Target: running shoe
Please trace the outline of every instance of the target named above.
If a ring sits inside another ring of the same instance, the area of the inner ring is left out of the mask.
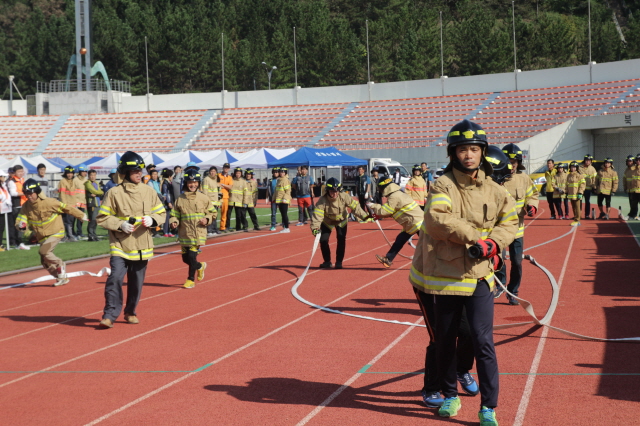
[[[195,286],[195,285],[194,281],[187,279],[183,286],[183,288],[188,289],[194,288]]]
[[[303,222],[299,222],[294,226],[304,226],[304,223]]]
[[[270,229],[270,231],[276,231],[276,227],[274,226],[273,225]]]
[[[604,214],[606,213],[600,213],[598,217],[598,220],[600,220],[604,219],[606,215]]]
[[[430,408],[439,408],[443,404],[444,400],[440,392],[432,392],[428,393],[422,389],[422,395],[423,401],[426,406]]]
[[[456,416],[458,412],[461,407],[461,400],[458,396],[454,397],[444,398],[443,404],[441,406],[438,411],[439,416],[444,417],[452,417]]]
[[[464,373],[457,373],[457,379],[461,386],[464,392],[471,396],[475,396],[479,393],[479,389],[477,383],[473,377],[468,371]]]
[[[555,220],[556,218],[555,214],[554,216],[551,216],[550,219]]]
[[[254,229],[256,231],[260,231],[260,227],[259,226],[255,226]]]
[[[64,285],[69,283],[70,280],[65,276],[58,277],[56,281],[53,285],[55,287]]]
[[[497,285],[496,286],[496,287],[494,295],[494,299],[497,299],[501,297],[504,292],[503,288]]]
[[[571,226],[580,226],[580,221],[578,220],[574,220],[571,224]]]
[[[110,319],[106,318],[103,318],[99,324],[99,327],[104,328],[113,328],[113,323]]]
[[[126,315],[125,313],[124,318],[124,319],[127,323],[132,324],[139,324],[139,319],[134,315]]]
[[[495,410],[482,405],[480,412],[478,414],[481,426],[499,426],[496,418]]]
[[[197,271],[197,279],[198,281],[202,281],[204,278],[205,274],[205,270],[207,266],[207,263],[205,262],[201,262],[201,266]]]
[[[280,232],[285,233],[290,233],[290,229],[289,228],[285,228]]]
[[[334,269],[343,269],[343,267],[342,262],[336,262]]]
[[[378,261],[386,268],[390,268],[391,264],[392,266],[392,261],[390,261],[387,257],[378,255],[376,254],[375,256]]]
[[[520,305],[520,302],[518,300],[511,296],[507,296],[508,301],[509,305],[513,305],[515,306]]]
[[[20,243],[18,247],[18,249],[25,250],[30,250],[30,247],[25,245],[24,243]]]
[[[328,269],[332,267],[332,263],[330,262],[324,262],[319,265],[320,270],[321,269]]]

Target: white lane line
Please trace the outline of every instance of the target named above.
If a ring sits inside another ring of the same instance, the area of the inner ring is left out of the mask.
[[[521,426],[523,425],[526,413],[530,400],[532,394],[537,372],[539,367],[542,355],[544,349],[549,328],[548,327],[544,327],[533,359],[528,377],[524,388],[523,393],[516,415],[513,426]],[[573,233],[570,243],[558,281],[558,289],[561,288],[574,242],[577,232],[573,232]]]
[[[201,370],[189,373],[161,387],[154,390],[131,402],[91,422],[84,426],[92,426],[117,414],[181,382],[203,370]],[[317,310],[313,310],[266,334],[206,364],[208,367],[216,364],[256,344],[286,328],[310,316],[323,311]],[[332,305],[370,285],[381,280],[389,275],[398,271],[399,269],[393,271],[370,282],[353,291],[346,294],[332,301],[327,305]],[[386,247],[386,245],[382,245],[366,252],[362,253],[345,260],[350,260],[376,250],[382,247]],[[277,287],[295,280],[296,279],[292,279],[271,288]],[[401,335],[403,337],[414,327],[410,327]],[[308,275],[322,271],[316,270],[309,273]],[[421,317],[416,324],[422,320]],[[245,297],[251,297],[251,295]]]
[[[362,375],[363,373],[359,372],[355,374],[318,406],[299,422],[298,422],[296,426],[302,426],[306,424],[322,410],[327,406]],[[372,366],[402,340],[411,331],[424,319],[420,318],[413,324],[415,325],[409,327],[390,344],[371,360],[367,365]]]

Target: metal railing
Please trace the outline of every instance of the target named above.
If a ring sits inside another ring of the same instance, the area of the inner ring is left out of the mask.
[[[49,82],[37,82],[37,93],[73,92],[74,91],[78,91],[78,84],[77,80],[53,80]],[[102,79],[91,79],[89,87],[89,91],[103,91],[112,90],[127,93],[131,93],[131,84],[129,81],[113,80],[106,81]],[[82,85],[82,91],[86,90],[86,81]]]

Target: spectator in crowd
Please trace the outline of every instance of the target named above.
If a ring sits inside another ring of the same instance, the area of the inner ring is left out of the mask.
[[[124,320],[130,324],[139,324],[136,309],[140,299],[148,261],[153,255],[153,240],[148,230],[164,223],[166,212],[155,191],[148,186],[141,183],[144,164],[142,157],[131,151],[127,151],[122,156],[117,170],[124,182],[109,191],[103,202],[97,219],[98,224],[109,231],[110,251],[110,274],[105,285],[105,306],[102,320],[100,324],[100,328],[112,328],[122,310],[123,298],[122,286],[125,275],[127,276],[127,298],[124,310]]]
[[[49,183],[49,179],[46,178],[46,167],[43,163],[37,164],[37,174],[32,178],[38,182],[41,189],[42,193],[44,193],[46,197],[52,197],[51,189]]]
[[[228,210],[229,210],[230,189],[233,185],[233,176],[229,175],[230,167],[230,163],[224,163],[222,172],[218,175],[220,187],[222,192],[222,200],[220,212],[220,225],[219,230],[222,232],[226,232],[227,228],[231,226],[227,223],[229,216]]]
[[[156,169],[156,166],[153,164],[149,164],[146,168],[146,175],[143,176],[142,183],[144,184],[148,184],[149,181],[152,177],[152,173],[151,172]]]
[[[118,185],[117,181],[116,183],[117,175],[117,169],[113,168],[115,169],[111,169],[109,175],[108,173],[109,181],[104,185],[103,189],[105,197],[106,193],[112,188]]]
[[[572,208],[574,215],[574,219],[570,226],[580,226],[581,206],[582,200],[586,185],[585,180],[585,176],[579,172],[579,164],[575,161],[570,163],[569,170],[569,174],[567,175],[566,188],[566,196],[571,202]]]
[[[229,192],[228,206],[226,224],[229,232],[230,231],[231,215],[235,209],[236,215],[236,231],[240,231],[247,228],[246,218],[243,205],[244,206],[248,200],[248,189],[246,180],[243,177],[243,169],[237,166],[234,170],[234,174],[231,185],[220,183],[221,187]]]
[[[371,181],[369,177],[366,173],[366,166],[358,166],[357,170],[359,175],[356,178],[356,195],[358,199],[360,206],[363,211],[366,211],[366,204],[370,197],[371,185]]]
[[[87,216],[76,208],[72,206],[68,206],[55,199],[46,197],[39,186],[38,182],[33,179],[29,179],[24,183],[23,192],[28,198],[15,222],[16,227],[23,230],[28,227],[33,230],[36,239],[40,244],[39,254],[42,266],[56,279],[54,286],[60,286],[68,283],[65,264],[61,259],[54,255],[53,251],[64,235],[64,226],[59,214],[64,212],[83,221],[87,221]]]
[[[511,142],[502,148],[502,152],[506,155],[511,166],[511,177],[502,184],[517,204],[515,208],[518,219],[518,231],[513,242],[508,246],[511,269],[507,286],[507,267],[505,261],[496,272],[496,276],[507,288],[511,294],[518,296],[522,278],[522,265],[524,246],[524,215],[531,217],[535,215],[539,206],[538,192],[529,176],[524,172],[523,157],[521,149]],[[518,300],[507,294],[508,305],[519,305]],[[504,292],[500,286],[496,291],[496,299]],[[506,252],[508,247],[503,247],[503,259]]]
[[[423,179],[424,179],[427,186],[427,192],[429,191],[431,183],[433,182],[433,176],[426,162],[422,162],[421,165],[421,170]]]
[[[556,174],[552,180],[552,185],[554,189],[553,194],[554,204],[558,215],[558,219],[568,219],[568,200],[566,197],[566,185],[567,181],[566,164],[561,164],[556,165]],[[563,211],[562,204],[564,204],[564,214]]]
[[[171,212],[171,229],[178,229],[178,235],[181,248],[183,262],[188,266],[188,276],[182,288],[189,289],[195,287],[196,272],[198,281],[203,281],[207,265],[206,262],[199,262],[197,256],[200,251],[200,246],[206,244],[207,227],[218,212],[209,197],[198,190],[202,181],[201,174],[195,168],[185,169],[183,180],[183,194],[175,201],[175,205]]]
[[[310,218],[312,213],[313,199],[313,190],[314,186],[313,181],[308,174],[308,167],[305,165],[299,167],[299,175],[293,180],[292,185],[293,192],[297,200],[299,214],[299,218],[297,226],[301,226],[307,223],[308,218]]]
[[[162,170],[162,179],[161,191],[164,202],[165,209],[166,211],[165,222],[163,225],[163,237],[174,237],[169,228],[170,222],[171,211],[174,206],[173,191],[173,187],[172,183],[173,179],[173,170],[166,168]]]
[[[63,178],[59,181],[58,188],[58,193],[59,201],[69,206],[78,207],[76,195],[78,189],[76,186],[78,182],[74,179],[75,169],[73,166],[66,166],[63,171]],[[77,241],[77,239],[74,235],[73,229],[74,219],[71,215],[64,213],[63,216],[63,221],[65,229],[65,238],[63,238],[62,242],[73,241]]]
[[[274,201],[278,206],[281,216],[283,227],[283,233],[290,233],[289,226],[288,210],[291,199],[291,185],[287,175],[288,169],[285,167],[281,167],[279,171],[279,177],[277,181],[273,198]]]
[[[456,362],[457,343],[462,311],[466,310],[470,327],[478,373],[481,397],[479,417],[482,425],[497,425],[495,410],[498,404],[499,373],[493,337],[494,304],[493,299],[494,271],[500,260],[498,253],[513,241],[518,227],[514,200],[490,177],[493,172],[491,163],[485,159],[488,143],[485,131],[475,123],[465,120],[452,127],[447,137],[447,151],[450,163],[431,189],[425,210],[423,226],[414,256],[409,279],[416,290],[434,296],[436,356],[444,400],[438,411],[440,417],[455,417],[461,407],[457,386],[459,380]],[[478,257],[470,257],[467,250],[471,245],[477,249]]]
[[[173,191],[172,195],[173,195],[172,199],[175,201],[180,195],[182,191],[182,180],[183,174],[181,166],[175,166],[173,170],[173,174],[172,187]]]
[[[596,174],[596,170],[592,165],[593,156],[589,154],[585,155],[582,163],[579,167],[577,171],[584,176],[585,182],[585,187],[583,196],[584,202],[584,218],[590,220],[591,216],[590,195],[595,185]]]
[[[254,170],[251,168],[247,168],[245,172],[245,179],[247,183],[247,194],[245,198],[244,209],[244,214],[248,213],[254,227],[254,230],[258,231],[260,230],[258,221],[255,210],[258,200],[258,188],[256,180],[253,178],[254,174]],[[247,227],[248,227],[246,216],[243,219],[244,229],[242,230],[248,231]]]
[[[311,220],[311,231],[314,236],[321,232],[320,242],[320,246],[323,258],[323,263],[318,266],[323,269],[328,269],[332,267],[331,258],[331,251],[329,245],[329,240],[332,230],[336,228],[337,241],[335,269],[342,269],[346,248],[346,242],[348,219],[348,210],[351,210],[355,216],[362,220],[366,219],[368,215],[351,196],[344,192],[341,184],[336,178],[332,177],[327,180],[326,185],[326,193],[319,198],[315,206]]]
[[[220,192],[218,172],[216,166],[210,166],[207,176],[203,179],[202,188],[203,193],[208,196],[216,210],[216,214],[212,219],[211,223],[209,224],[207,236],[212,236],[220,233],[217,228],[217,212],[220,208],[221,203],[220,200]]]
[[[272,170],[272,178],[268,180],[267,186],[266,199],[269,200],[271,207],[271,224],[270,231],[275,231],[277,222],[276,219],[277,209],[277,205],[275,202],[273,197],[275,193],[278,177],[279,179],[279,173],[280,167],[273,167]]]
[[[87,228],[88,234],[88,241],[98,241],[96,230],[97,224],[96,219],[104,192],[103,191],[96,180],[97,174],[96,170],[91,169],[88,173],[88,179],[85,183],[86,202],[87,212],[87,216],[89,223]]]
[[[376,166],[371,171],[371,182],[372,194],[371,200],[376,204],[382,204],[382,191],[376,190],[378,187],[380,181],[379,170]]]
[[[412,176],[410,180],[406,184],[405,190],[422,210],[424,210],[425,202],[427,195],[427,185],[425,181],[422,176],[422,168],[417,164],[412,167]]]
[[[27,199],[23,192],[23,186],[25,181],[24,176],[25,171],[22,165],[15,165],[9,172],[10,176],[7,182],[7,188],[11,197],[12,211],[10,218],[10,223],[15,223],[22,207]],[[29,249],[21,242],[22,234],[15,226],[10,226],[9,232],[10,240],[10,244],[18,248],[25,249]]]
[[[627,169],[625,170],[623,182],[623,187],[628,196],[630,211],[629,215],[620,215],[625,220],[633,219],[638,220],[638,204],[640,200],[640,196],[636,196],[636,193],[640,193],[640,178],[637,172],[640,167],[640,154],[637,157],[629,155],[626,160]]]
[[[557,172],[555,167],[555,163],[553,159],[547,159],[547,169],[545,172],[545,187],[546,197],[549,207],[550,211],[551,219],[556,219],[555,205],[554,198],[554,178]],[[562,215],[560,211],[559,213],[560,219],[562,219]]]
[[[86,201],[85,184],[88,178],[88,169],[86,165],[82,164],[77,167],[77,173],[74,179],[76,188],[76,207],[85,214],[86,212]],[[84,221],[71,217],[75,224],[72,228],[75,237],[79,239],[84,237],[82,227]]]
[[[613,167],[613,158],[606,158],[604,161],[603,166],[597,173],[596,179],[592,193],[597,194],[597,204],[600,212],[599,219],[603,219],[608,220],[611,206],[611,195],[617,191],[618,187],[618,176]],[[606,206],[603,210],[603,202]]]
[[[9,221],[10,217],[12,214],[12,204],[11,197],[7,188],[6,179],[8,178],[8,174],[4,170],[0,170],[0,237],[3,241],[0,241],[0,249],[5,244],[7,239],[3,236],[5,229],[5,224],[8,223],[10,224],[8,229],[6,229],[8,235],[9,233],[9,228],[13,227],[13,222]]]
[[[393,183],[394,183],[400,186],[401,184],[401,177],[402,179],[401,173],[399,168],[396,168],[393,174]]]

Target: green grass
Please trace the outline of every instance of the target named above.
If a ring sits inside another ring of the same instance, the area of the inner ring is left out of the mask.
[[[63,260],[71,260],[85,258],[109,253],[109,246],[106,230],[98,226],[97,231],[98,236],[105,238],[97,242],[82,241],[66,243],[60,243],[55,250],[55,254]],[[40,258],[38,252],[39,246],[32,246],[30,250],[13,250],[0,252],[0,273],[17,270],[40,265]],[[256,213],[260,226],[270,226],[270,208],[266,208],[258,207]],[[298,215],[297,206],[290,206],[288,214],[290,221],[297,221]],[[176,238],[169,238],[159,237],[154,239],[155,245],[170,243],[175,242]],[[232,226],[235,230],[235,212],[231,221]],[[251,219],[247,216],[250,229],[252,228]],[[280,215],[278,212],[277,216],[278,224],[280,221]],[[86,235],[86,223],[83,228]],[[3,235],[3,246],[6,241]]]

